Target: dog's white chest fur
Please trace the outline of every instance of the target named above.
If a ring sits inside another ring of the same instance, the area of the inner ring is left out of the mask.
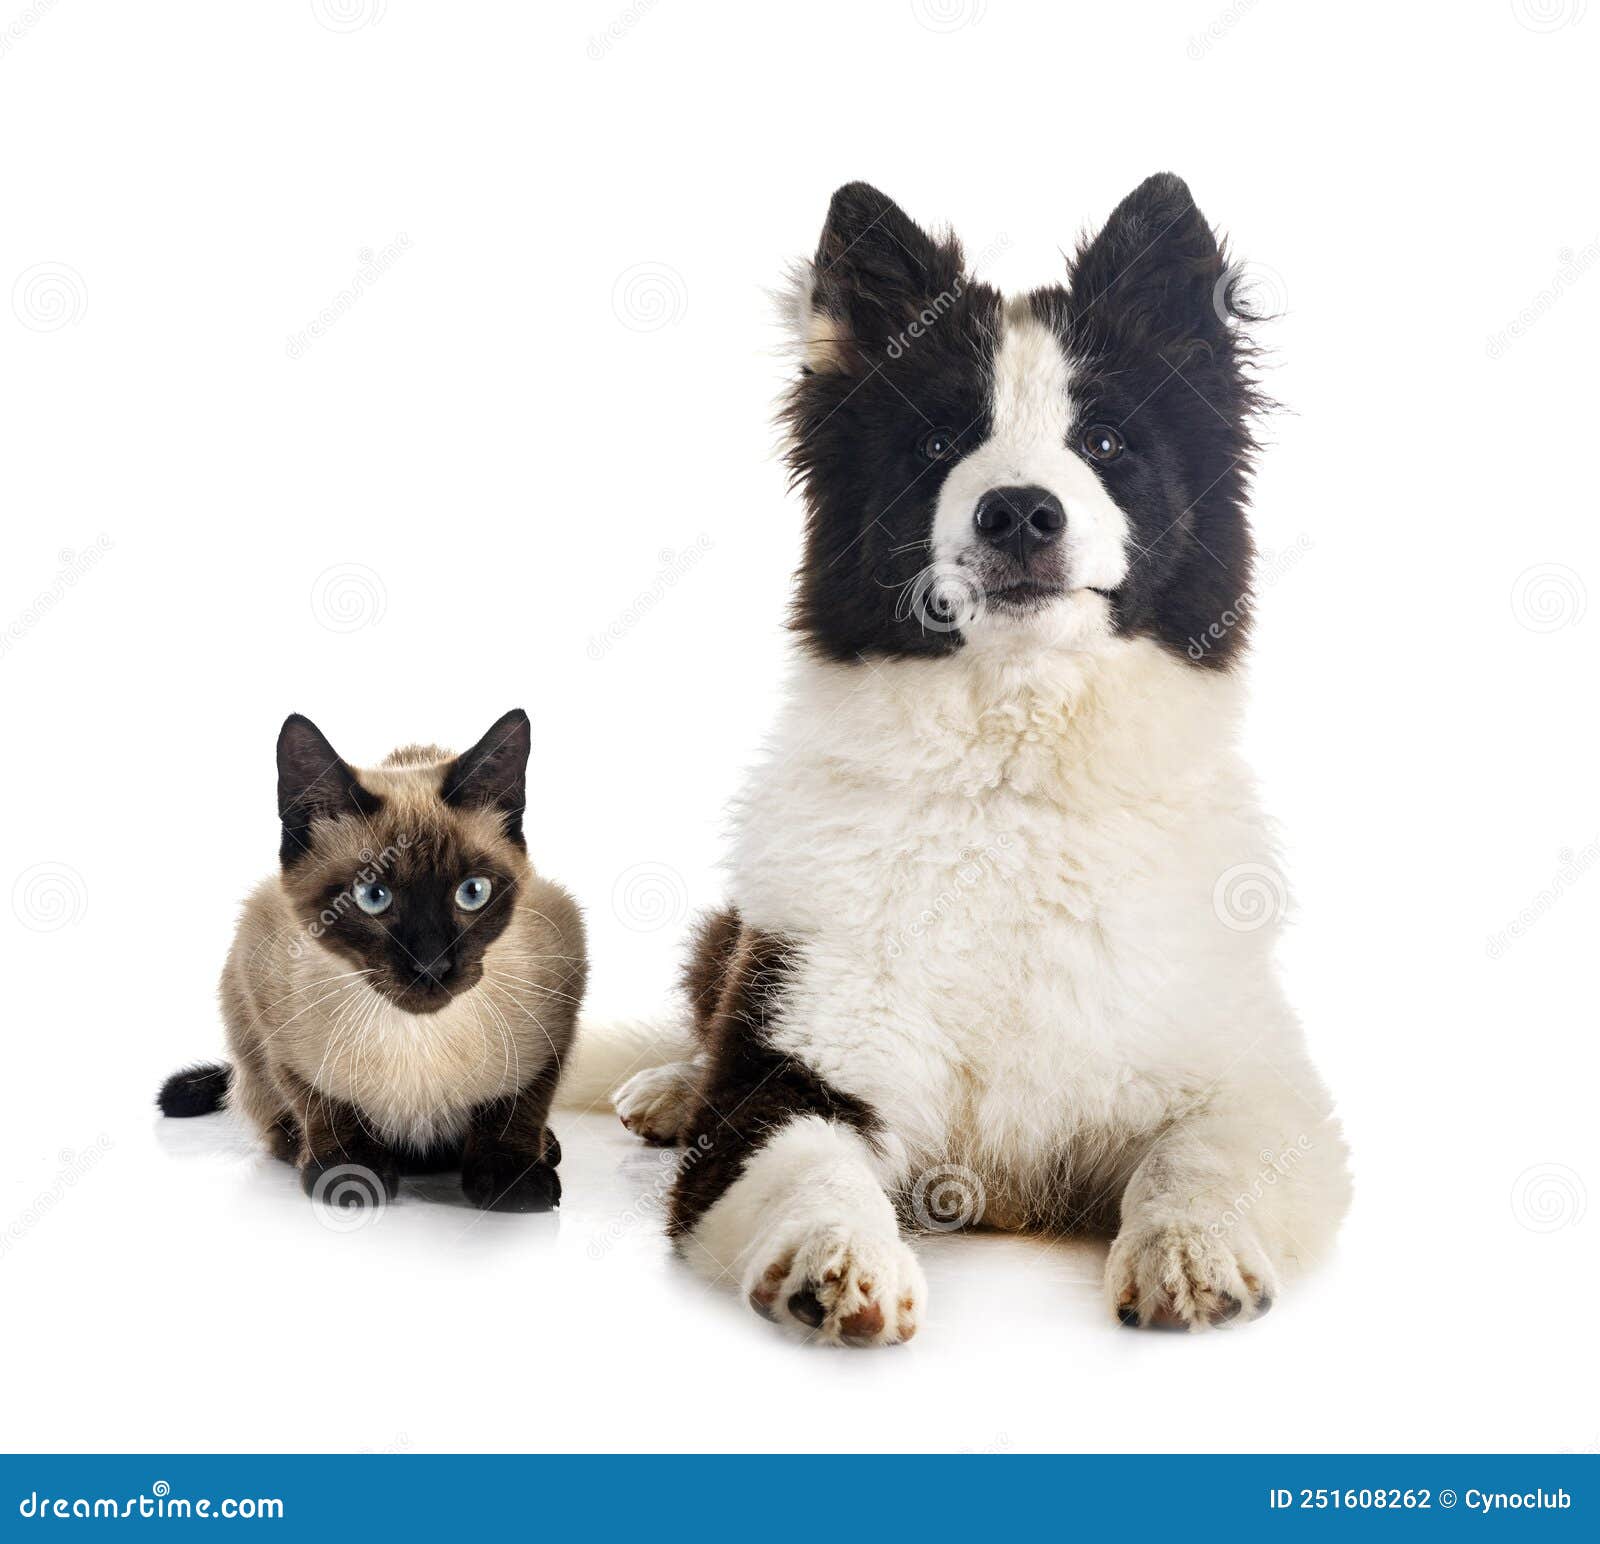
[[[1016,664],[1002,653],[851,667],[804,665],[772,749],[740,806],[733,897],[747,923],[798,940],[798,964],[773,1041],[879,1112],[909,1161],[955,1160],[991,1177],[1020,1203],[1032,1187],[1090,1184],[1117,1171],[1123,1154],[1197,1099],[1225,1065],[1247,999],[1273,990],[1265,965],[1267,933],[1226,927],[1212,903],[1219,878],[1235,865],[1265,862],[1269,848],[1249,788],[1230,750],[1237,701],[1232,679],[1187,668],[1140,641],[1096,657]]]

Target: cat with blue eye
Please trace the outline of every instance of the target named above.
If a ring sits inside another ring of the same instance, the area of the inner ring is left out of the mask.
[[[350,767],[309,719],[292,714],[277,739],[279,870],[247,899],[219,989],[232,1062],[191,1068],[168,1079],[157,1101],[167,1116],[205,1115],[225,1106],[241,1111],[276,1155],[296,1165],[308,1195],[338,1206],[382,1205],[396,1195],[401,1174],[459,1168],[466,1198],[481,1209],[543,1212],[559,1203],[559,1146],[545,1121],[572,1041],[586,978],[585,929],[571,895],[537,873],[528,857],[523,825],[531,731],[527,714],[514,709],[461,756],[430,746],[405,746],[369,770]]]

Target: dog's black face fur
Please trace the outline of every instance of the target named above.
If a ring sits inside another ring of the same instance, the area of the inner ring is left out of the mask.
[[[952,433],[957,453],[988,438],[990,403],[986,372],[1001,326],[1001,295],[966,276],[961,248],[953,236],[938,241],[921,230],[895,204],[866,184],[849,184],[834,194],[813,266],[812,335],[822,339],[788,403],[791,466],[806,495],[810,516],[795,619],[804,636],[829,657],[937,653],[960,647],[958,633],[926,629],[902,598],[929,561],[929,539],[938,493],[954,459],[931,460],[926,436],[942,428]]]
[[[1123,554],[1109,583],[1082,575],[1076,588],[1104,596],[1110,633],[1147,636],[1205,668],[1227,665],[1243,643],[1252,551],[1244,510],[1260,396],[1250,380],[1251,347],[1236,328],[1240,310],[1223,250],[1180,178],[1158,174],[1129,195],[1071,262],[1067,282],[1010,302],[966,274],[958,242],[925,233],[887,197],[861,183],[835,193],[811,270],[803,310],[807,364],[786,405],[792,470],[807,499],[808,529],[794,622],[814,650],[834,660],[948,653],[967,642],[963,625],[929,626],[925,607],[905,603],[939,552],[935,536],[965,529],[968,489],[940,503],[946,481],[997,432],[996,364],[1009,328],[1041,323],[1060,344],[1068,403],[1061,410],[1062,443],[1098,482],[1068,465],[1073,488],[1059,487],[1069,535],[1102,490],[1121,512]],[[983,577],[991,613],[1005,611],[992,550],[962,571]],[[1065,540],[1039,558],[1051,583],[1074,589]],[[1121,443],[1110,460],[1090,453],[1104,427]]]

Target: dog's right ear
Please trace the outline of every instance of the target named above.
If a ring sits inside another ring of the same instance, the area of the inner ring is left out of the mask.
[[[1227,333],[1230,316],[1244,314],[1236,305],[1222,247],[1182,179],[1169,172],[1150,176],[1120,202],[1098,234],[1081,243],[1072,265],[1070,292],[1073,312],[1095,331],[1120,332],[1161,344],[1216,343]]]
[[[333,819],[343,815],[371,816],[381,807],[382,799],[365,788],[314,723],[300,714],[291,714],[284,722],[277,743],[278,803],[281,824],[280,861],[286,869],[311,850],[311,823],[317,818]]]
[[[964,281],[962,250],[952,234],[938,239],[918,226],[893,200],[866,183],[856,182],[841,187],[833,195],[815,257],[796,274],[793,320],[807,369],[817,373],[850,372],[866,367],[890,348],[897,336],[937,297],[959,294]]]

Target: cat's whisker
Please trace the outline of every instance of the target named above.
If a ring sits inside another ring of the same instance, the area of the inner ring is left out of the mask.
[[[335,999],[356,983],[345,983],[326,995],[304,1006],[277,1026],[271,1033],[263,1037],[260,1043],[264,1047],[277,1037],[284,1029],[327,1001]],[[328,984],[322,981],[321,985]]]
[[[512,1073],[512,1088],[520,1087],[520,1056],[516,1044],[516,1038],[509,1022],[490,994],[484,994],[483,1003],[493,1016],[502,1039],[503,1049],[506,1061],[502,1077],[507,1073]]]
[[[496,982],[497,989],[511,998],[541,1033],[549,1046],[559,1075],[564,1066],[560,1052],[541,1019],[532,1007],[518,998],[514,990],[502,982]]]
[[[360,971],[345,972],[334,975],[320,975],[294,988],[275,1001],[264,1005],[247,1027],[254,1029],[271,1010],[314,988],[325,986],[350,976],[365,976],[377,974],[376,969],[365,969]]]
[[[577,1004],[581,1000],[572,994],[514,974],[503,970],[495,971],[496,978],[503,981],[516,981],[526,990],[536,991],[545,996]]]

